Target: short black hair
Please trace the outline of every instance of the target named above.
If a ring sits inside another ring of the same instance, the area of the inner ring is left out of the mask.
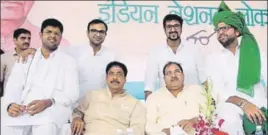
[[[127,75],[128,71],[126,65],[120,62],[116,61],[113,61],[109,63],[106,68],[106,75],[108,75],[108,73],[111,68],[116,66],[121,68],[123,70],[125,78]]]
[[[106,23],[103,21],[99,19],[94,19],[88,23],[87,30],[88,32],[90,29],[90,25],[93,24],[100,24],[101,23],[102,25],[103,23],[106,29],[106,33],[108,31],[108,27]]]
[[[0,55],[4,53],[4,52],[1,48],[0,51]]]
[[[163,69],[163,75],[165,75],[165,71],[168,66],[173,65],[173,64],[178,66],[182,73],[183,73],[183,69],[181,65],[182,64],[180,64],[176,62],[169,61],[167,64],[166,63]]]
[[[16,39],[18,38],[20,34],[27,34],[31,35],[31,32],[28,30],[24,28],[19,28],[15,30],[14,29],[13,38],[17,38]]]
[[[181,28],[183,24],[183,20],[182,17],[179,16],[175,14],[169,14],[165,16],[163,20],[163,27],[165,28],[166,27],[166,23],[167,21],[176,20],[180,22]]]
[[[59,28],[61,33],[63,33],[63,26],[61,22],[56,19],[52,18],[47,18],[49,19],[44,20],[41,27],[41,31],[42,33],[44,29],[49,26],[58,27]]]

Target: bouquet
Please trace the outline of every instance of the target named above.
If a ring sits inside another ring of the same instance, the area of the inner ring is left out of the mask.
[[[205,91],[201,94],[204,96],[205,96],[206,101],[204,105],[199,105],[199,109],[200,113],[198,120],[199,120],[197,124],[194,125],[195,133],[195,135],[227,135],[229,134],[220,130],[222,123],[223,125],[224,119],[217,118],[217,114],[215,112],[217,102],[215,100],[214,101],[211,92],[212,94],[212,87],[211,80],[209,79],[205,82],[204,87]]]

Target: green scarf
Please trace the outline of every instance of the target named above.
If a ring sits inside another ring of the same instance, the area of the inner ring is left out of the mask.
[[[254,85],[260,81],[260,70],[261,68],[260,53],[259,49],[258,44],[255,38],[251,33],[248,28],[245,22],[243,14],[240,12],[236,13],[232,12],[228,6],[222,1],[219,7],[218,12],[214,15],[213,19],[213,23],[216,28],[218,24],[218,23],[223,22],[226,24],[231,26],[237,29],[242,37],[240,45],[239,67],[237,81],[237,90],[246,94],[252,97],[254,96],[254,91],[253,89]]]

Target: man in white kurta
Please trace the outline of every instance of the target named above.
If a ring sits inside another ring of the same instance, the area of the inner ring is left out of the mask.
[[[241,14],[231,12],[227,5],[223,1],[220,6],[219,11],[214,17],[214,24],[219,42],[224,46],[220,52],[215,52],[208,57],[207,66],[207,75],[211,77],[214,97],[219,103],[216,111],[219,117],[223,118],[225,121],[222,126],[222,130],[229,133],[231,135],[240,135],[244,134],[242,118],[244,114],[255,124],[260,124],[265,121],[264,114],[260,110],[261,107],[267,107],[267,65],[266,56],[259,51],[257,43],[254,37],[248,29]],[[252,76],[258,80],[251,84],[250,88],[243,88],[243,86],[252,83],[246,79],[251,79]],[[249,83],[240,83],[244,85],[239,85],[239,79],[243,79]],[[239,78],[239,73],[241,71],[243,77]],[[248,71],[242,73],[242,69],[244,72],[247,67]],[[256,61],[260,61],[259,65],[257,65]],[[241,40],[238,38],[241,34]],[[244,64],[248,61],[247,65]]]
[[[41,48],[37,49],[35,56],[31,59],[28,60],[26,64],[18,63],[15,64],[6,87],[7,92],[4,98],[4,105],[6,110],[2,110],[5,112],[2,118],[5,119],[2,124],[2,134],[7,135],[58,135],[63,124],[67,122],[71,115],[72,111],[72,105],[77,100],[79,95],[78,84],[78,77],[75,60],[71,57],[57,49],[62,37],[63,27],[59,21],[55,19],[47,19],[42,23],[42,27],[40,35],[43,44]]]
[[[185,84],[198,84],[198,85],[202,83],[206,80],[203,55],[201,53],[198,49],[198,47],[188,43],[180,37],[182,30],[183,21],[181,17],[172,14],[168,14],[164,19],[164,28],[167,38],[166,43],[158,46],[155,46],[149,54],[147,61],[145,76],[145,95],[146,97],[152,92],[156,90],[156,86],[158,83],[160,88],[164,87],[165,85],[163,78],[162,70],[164,66],[168,61],[172,61],[177,62],[181,64],[184,70],[185,78]]]
[[[98,52],[94,55],[93,48],[89,45],[78,45],[76,46],[68,46],[65,48],[63,48],[64,52],[65,52],[71,55],[76,61],[78,70],[79,78],[80,99],[86,94],[88,90],[92,90],[97,89],[104,88],[106,87],[105,76],[105,68],[108,63],[114,60],[115,60],[115,53],[105,46],[102,46]]]
[[[146,117],[146,133],[149,135],[172,135],[171,132],[172,132],[171,127],[176,125],[181,127],[182,132],[186,132],[190,135],[194,135],[194,130],[192,126],[198,121],[197,118],[199,115],[199,105],[205,104],[205,97],[201,94],[203,90],[202,85],[187,85],[183,83],[184,77],[183,71],[181,67],[178,63],[174,63],[170,62],[165,67],[164,71],[166,86],[158,90],[150,95],[147,100],[146,103],[147,112]]]

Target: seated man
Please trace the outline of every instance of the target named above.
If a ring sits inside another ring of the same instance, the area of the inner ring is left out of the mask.
[[[126,131],[127,128],[132,128],[134,135],[144,135],[145,121],[145,114],[146,110],[143,104],[139,101],[131,96],[127,94],[123,88],[126,81],[127,69],[125,65],[119,62],[114,61],[108,64],[106,68],[106,82],[109,88],[98,90],[88,91],[84,99],[80,102],[79,107],[75,109],[73,114],[72,129],[72,133],[76,135],[80,135],[83,131],[85,125],[85,131],[84,135],[118,135],[117,131],[119,130]]]
[[[177,125],[182,128],[185,132],[190,134],[194,134],[193,125],[198,122],[199,109],[199,105],[205,103],[205,98],[201,94],[202,90],[203,90],[201,85],[184,85],[184,74],[181,65],[175,62],[168,62],[163,69],[164,79],[167,87],[162,88],[148,96],[146,103],[147,109],[147,116],[146,133],[149,135],[170,135],[170,127]]]
[[[207,62],[206,74],[211,77],[215,99],[218,98],[219,102],[217,109],[218,116],[224,119],[225,121],[221,127],[223,131],[227,132],[231,135],[244,134],[243,124],[245,129],[247,129],[243,123],[242,116],[246,115],[249,120],[256,125],[259,124],[267,123],[265,115],[260,108],[263,107],[267,108],[267,63],[266,56],[260,50],[257,42],[254,36],[247,27],[242,13],[233,13],[230,9],[224,2],[221,2],[218,12],[214,14],[213,20],[218,40],[223,47],[221,51],[212,54],[208,57]],[[251,132],[246,134],[253,134]]]
[[[26,63],[16,63],[13,68],[6,87],[6,94],[4,97],[4,113],[1,119],[4,119],[2,125],[1,134],[6,135],[58,135],[61,127],[70,117],[72,113],[72,105],[77,100],[79,95],[78,84],[78,75],[75,60],[70,56],[57,50],[62,38],[63,28],[62,23],[55,19],[46,19],[42,24],[40,33],[40,37],[42,42],[42,47],[38,49],[34,57]]]

